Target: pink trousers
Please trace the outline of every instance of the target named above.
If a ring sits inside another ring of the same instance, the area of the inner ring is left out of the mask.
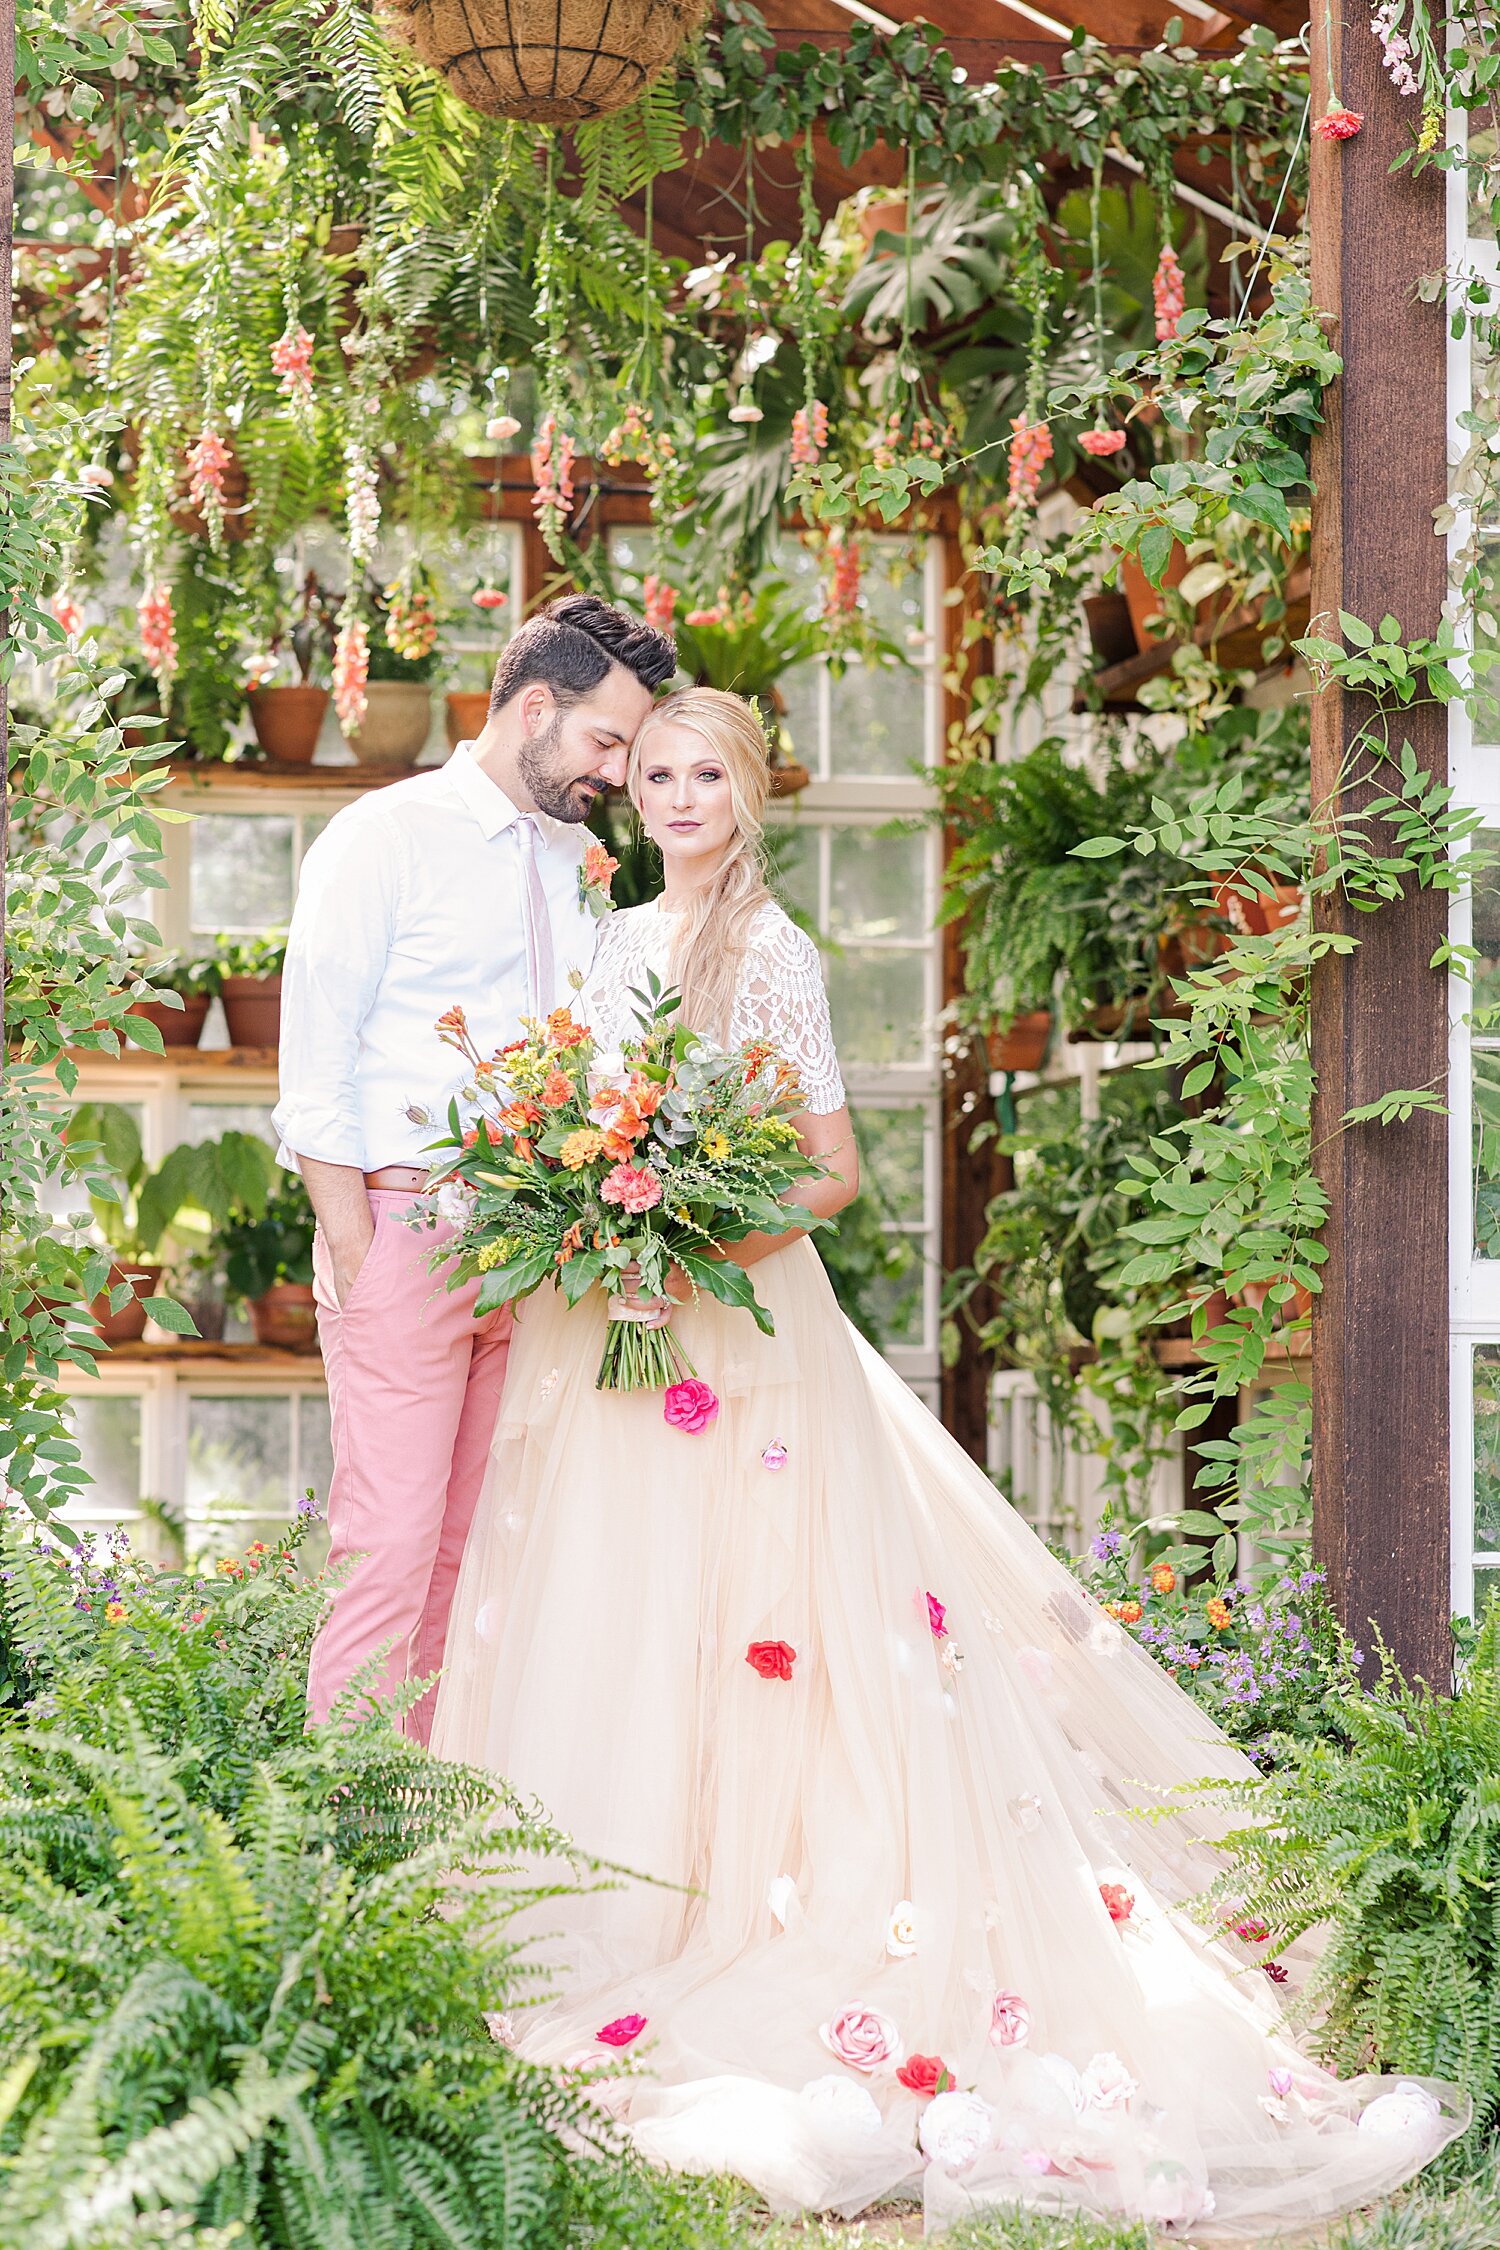
[[[328,1499],[331,1565],[353,1566],[313,1647],[308,1686],[309,1716],[321,1722],[352,1679],[379,1652],[384,1652],[372,1689],[386,1696],[408,1678],[427,1678],[442,1666],[450,1606],[497,1419],[512,1324],[508,1306],[474,1321],[477,1281],[449,1293],[428,1262],[452,1228],[414,1229],[401,1223],[413,1200],[410,1191],[370,1190],[375,1238],[342,1308],[336,1302],[328,1249],[320,1229],[314,1244],[314,1285],[331,1412],[333,1470]],[[435,1698],[430,1692],[408,1717],[406,1730],[425,1741]]]

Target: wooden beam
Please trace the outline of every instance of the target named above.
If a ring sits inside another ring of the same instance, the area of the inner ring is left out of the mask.
[[[1354,953],[1320,963],[1313,976],[1314,1137],[1329,1205],[1323,1292],[1313,1310],[1314,1547],[1339,1613],[1367,1651],[1373,1619],[1405,1671],[1445,1687],[1450,1675],[1447,1120],[1419,1110],[1406,1125],[1341,1127],[1344,1112],[1394,1087],[1445,1087],[1447,1040],[1445,978],[1427,965],[1445,929],[1446,897],[1427,890],[1364,916],[1328,901],[1319,922],[1359,938]],[[1344,144],[1313,140],[1311,211],[1313,293],[1345,362],[1314,452],[1312,616],[1335,622],[1340,608],[1375,623],[1391,612],[1407,635],[1435,632],[1446,587],[1446,557],[1430,515],[1445,493],[1445,309],[1414,301],[1415,280],[1445,263],[1444,173],[1389,170],[1410,144],[1412,108],[1394,93],[1363,23],[1344,38],[1337,10],[1313,11],[1314,116],[1329,107],[1331,86],[1365,124]],[[1315,803],[1333,796],[1360,722],[1359,702],[1332,689],[1313,700],[1312,780]],[[1429,772],[1446,773],[1446,715],[1435,705],[1406,716],[1400,728]]]
[[[9,446],[12,433],[13,325],[14,149],[16,14],[13,4],[0,7],[0,445]],[[9,745],[8,663],[0,662],[0,1022],[4,1015],[7,895],[5,883],[9,835]],[[0,616],[0,660],[9,655],[7,622]],[[0,1086],[5,1081],[4,1042],[0,1038]]]

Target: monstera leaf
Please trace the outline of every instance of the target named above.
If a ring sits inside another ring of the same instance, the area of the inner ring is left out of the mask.
[[[1018,218],[993,186],[981,185],[952,194],[934,193],[919,198],[913,216],[913,236],[909,250],[905,237],[882,231],[876,235],[870,256],[850,284],[844,303],[871,336],[890,335],[908,323],[914,333],[969,317],[1004,287],[1006,261]]]

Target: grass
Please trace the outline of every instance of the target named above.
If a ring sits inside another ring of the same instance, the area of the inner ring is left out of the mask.
[[[1293,2242],[1307,2250],[1496,2250],[1500,2243],[1500,2161],[1459,2185],[1417,2183],[1411,2190],[1368,2211],[1298,2238],[1276,2237],[1280,2250],[1292,2250]],[[748,2191],[731,2182],[716,2182],[704,2188],[704,2249],[725,2250],[872,2250],[922,2240],[920,2215],[909,2205],[881,2208],[852,2223],[821,2219],[789,2220],[770,2217]],[[1145,2227],[1017,2212],[953,2230],[939,2238],[945,2250],[1168,2250],[1169,2243],[1193,2239],[1165,2236]]]

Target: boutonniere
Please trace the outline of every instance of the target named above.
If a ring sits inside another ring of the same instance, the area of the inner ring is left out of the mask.
[[[596,917],[601,918],[612,909],[611,883],[619,864],[602,842],[594,841],[588,845],[578,872],[579,902]]]

